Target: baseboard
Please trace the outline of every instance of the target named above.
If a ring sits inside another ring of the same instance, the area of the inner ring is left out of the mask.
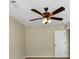
[[[59,57],[47,56],[26,56],[25,59],[70,59],[70,57]]]
[[[44,57],[42,58],[47,57],[54,57],[52,56],[27,56],[24,58],[39,58]]]

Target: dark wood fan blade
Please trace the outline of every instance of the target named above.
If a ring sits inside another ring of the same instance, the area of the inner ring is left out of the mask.
[[[35,9],[32,9],[30,10],[42,16],[43,18],[44,16],[42,13]]]
[[[64,11],[66,9],[63,7],[61,7],[51,13],[54,15],[57,14],[60,12]]]
[[[33,21],[42,19],[44,18],[38,18],[34,19],[28,21]]]
[[[62,21],[60,20],[63,20],[63,18],[55,17],[50,17],[50,19]]]

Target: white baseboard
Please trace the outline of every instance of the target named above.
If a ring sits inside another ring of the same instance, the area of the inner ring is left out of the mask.
[[[33,57],[54,57],[52,56],[27,56],[24,58]]]
[[[59,57],[57,56],[25,56],[25,58],[32,57]],[[67,56],[65,57],[70,57],[68,56]]]

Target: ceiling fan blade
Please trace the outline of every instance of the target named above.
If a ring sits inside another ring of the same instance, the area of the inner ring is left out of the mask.
[[[44,15],[42,13],[35,9],[32,9],[30,10],[44,17]]]
[[[57,14],[60,12],[64,11],[66,9],[63,7],[61,7],[51,13],[54,15]]]
[[[50,17],[50,19],[62,21],[60,20],[63,20],[63,18],[55,17]]]
[[[42,19],[44,18],[38,18],[34,19],[28,21],[33,21]]]

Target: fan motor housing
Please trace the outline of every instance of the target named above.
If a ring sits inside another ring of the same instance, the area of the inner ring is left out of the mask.
[[[48,12],[44,12],[46,13],[43,13],[46,18],[49,18],[50,17],[50,13]]]

